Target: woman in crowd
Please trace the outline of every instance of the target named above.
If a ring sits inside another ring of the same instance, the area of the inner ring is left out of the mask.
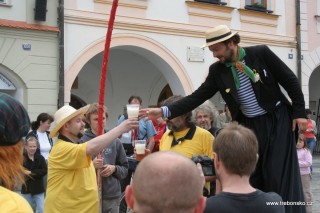
[[[50,134],[49,130],[51,126],[51,124],[54,120],[52,116],[47,113],[40,113],[37,118],[37,120],[32,122],[31,125],[31,130],[26,137],[26,141],[31,136],[36,138],[38,142],[36,153],[41,154],[44,158],[47,163],[48,161],[48,157],[50,152],[53,145],[53,142],[51,138],[49,138],[49,134]],[[47,176],[46,174],[43,178],[44,188],[46,191],[47,181]]]
[[[37,213],[43,213],[44,205],[44,191],[45,191],[43,182],[43,178],[47,173],[47,167],[45,159],[42,155],[36,153],[38,141],[35,137],[29,137],[25,143],[24,160],[23,166],[25,167],[26,172],[27,176],[26,179],[26,183],[22,186],[21,193],[24,198],[28,201],[32,207],[35,201]]]
[[[22,151],[22,137],[26,135],[30,127],[30,121],[27,113],[22,104],[17,101],[9,95],[0,92],[0,164],[0,193],[1,197],[0,202],[0,208],[2,213],[31,213],[33,212],[30,206],[26,200],[18,194],[13,191],[18,185],[23,184],[24,180],[25,171],[22,165],[23,160]]]

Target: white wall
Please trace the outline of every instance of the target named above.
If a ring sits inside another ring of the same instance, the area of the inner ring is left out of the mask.
[[[26,10],[27,2],[26,0],[10,0],[11,3],[9,4],[12,6],[1,6],[0,4],[0,19],[14,20],[19,21],[25,21],[27,12]]]

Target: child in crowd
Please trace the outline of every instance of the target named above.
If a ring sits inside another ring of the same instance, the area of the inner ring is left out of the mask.
[[[23,166],[25,167],[27,176],[25,185],[22,185],[21,193],[24,198],[28,201],[32,207],[34,202],[35,202],[38,213],[43,213],[44,203],[44,194],[45,190],[42,178],[47,174],[47,165],[45,160],[43,156],[37,153],[36,154],[37,146],[38,142],[36,138],[31,135],[27,140],[25,144],[24,159]]]
[[[296,144],[298,157],[301,179],[302,183],[304,196],[306,204],[306,207],[307,213],[312,213],[312,204],[311,206],[312,199],[311,186],[310,188],[311,182],[311,175],[310,168],[312,164],[312,156],[307,146],[307,142],[305,137],[303,134],[299,134],[297,145]]]

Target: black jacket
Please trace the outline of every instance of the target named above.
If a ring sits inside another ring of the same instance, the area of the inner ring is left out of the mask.
[[[265,45],[244,48],[247,54],[244,58],[245,62],[251,69],[255,69],[260,74],[261,81],[255,82],[250,81],[251,83],[259,105],[269,113],[273,112],[278,101],[290,105],[290,103],[280,89],[279,84],[286,90],[292,101],[293,118],[306,118],[304,97],[298,80],[296,76],[284,62],[279,58]],[[210,66],[208,75],[204,83],[195,91],[190,95],[180,100],[168,105],[172,118],[186,113],[192,110],[214,95],[219,91],[229,108],[233,120],[239,120],[241,114],[237,91],[233,78],[231,68],[226,66],[218,61]]]
[[[24,154],[24,161],[23,165],[26,169],[31,171],[31,175],[28,177],[26,177],[26,181],[25,185],[22,185],[21,193],[24,194],[29,194],[33,195],[42,193],[45,191],[43,182],[43,178],[47,173],[47,165],[45,160],[43,156],[38,154],[35,154],[34,159],[34,161],[30,160],[27,154],[25,152]]]

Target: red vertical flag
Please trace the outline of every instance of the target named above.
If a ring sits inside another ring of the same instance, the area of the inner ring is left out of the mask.
[[[118,4],[118,0],[113,0],[113,2],[111,10],[109,19],[107,32],[106,37],[104,52],[102,64],[101,75],[100,80],[99,101],[98,100],[99,105],[98,116],[98,135],[104,134],[103,133],[103,127],[104,99],[105,93],[106,81],[108,62],[109,53],[113,27],[115,18],[115,16]],[[102,213],[102,183],[100,173],[100,169],[98,169],[97,174],[97,180],[99,195],[99,204],[100,210]],[[97,157],[101,159],[101,152],[100,152]]]

